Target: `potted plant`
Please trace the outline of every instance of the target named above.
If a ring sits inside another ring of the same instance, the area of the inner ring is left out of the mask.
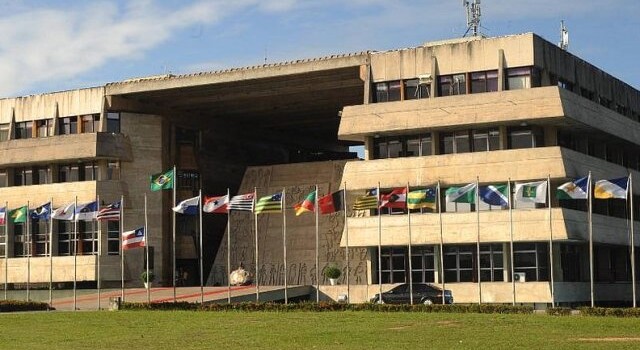
[[[337,284],[337,280],[341,275],[341,271],[339,267],[335,264],[331,264],[326,267],[325,266],[324,274],[329,280],[331,285],[335,285]]]
[[[153,271],[149,271],[148,275],[147,276],[147,271],[143,271],[141,274],[141,279],[143,282],[146,289],[147,287],[147,289],[151,287],[152,283],[155,278]]]

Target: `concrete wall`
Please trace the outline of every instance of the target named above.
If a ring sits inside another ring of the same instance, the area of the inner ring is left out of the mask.
[[[88,114],[101,113],[103,101],[104,91],[103,87],[90,88],[66,91],[12,98],[0,99],[0,123],[7,123],[11,122],[13,110],[15,113],[15,121],[17,122],[79,115]]]

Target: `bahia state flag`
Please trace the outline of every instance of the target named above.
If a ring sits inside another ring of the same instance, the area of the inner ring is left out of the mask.
[[[344,203],[343,199],[344,195],[344,190],[341,190],[328,194],[318,199],[318,203],[319,209],[321,214],[329,214],[344,210]]]
[[[446,194],[446,202],[469,203],[475,203],[476,191],[476,183],[472,183],[461,187],[451,187],[447,189]]]
[[[397,208],[404,209],[406,205],[407,197],[406,199],[407,192],[405,187],[400,188],[395,188],[389,193],[381,195],[380,202],[380,207],[393,208]]]
[[[172,210],[178,213],[188,215],[194,215],[198,214],[199,201],[200,197],[196,196],[197,197],[190,198],[182,201],[172,208]]]
[[[0,207],[0,225],[5,225],[7,221],[6,220],[7,209],[6,207],[2,207],[1,209]]]
[[[429,208],[435,210],[436,206],[436,188],[427,188],[418,190],[410,191],[407,196],[407,208],[412,209]]]
[[[538,203],[542,204],[546,203],[547,191],[547,181],[535,181],[537,182],[518,183],[515,187],[514,200],[517,202]]]
[[[12,223],[23,223],[27,222],[27,214],[28,210],[27,206],[23,206],[18,208],[17,208],[10,211],[9,216],[11,220]]]
[[[557,188],[557,198],[561,200],[564,199],[587,199],[587,188],[589,180],[588,176],[576,180],[568,182],[563,184]]]
[[[214,196],[210,197],[206,195],[203,200],[203,209],[202,207],[203,212],[210,213],[224,214],[228,213],[228,208],[229,198],[227,194],[223,196]]]
[[[296,203],[293,207],[297,216],[298,216],[306,212],[315,212],[316,191],[312,191],[314,192],[309,193],[302,202]]]
[[[145,238],[145,232],[144,227],[140,227],[140,228],[130,231],[123,232],[122,237],[122,250],[126,250],[145,246],[146,239]]]
[[[255,206],[255,214],[279,213],[282,212],[282,193],[280,192],[272,195],[266,196],[259,198]]]
[[[172,169],[163,173],[151,175],[150,178],[150,187],[151,191],[156,191],[168,189],[173,189],[175,175],[173,169]]]
[[[505,207],[509,205],[508,185],[488,185],[486,186],[480,186],[480,190],[479,195],[480,200],[490,205],[496,206],[500,206]]]
[[[375,189],[370,189],[366,190],[366,195],[356,198],[355,202],[353,206],[353,210],[359,210],[378,209],[378,200],[377,189],[373,188]]]
[[[595,183],[594,192],[594,197],[600,199],[627,199],[627,192],[629,179],[630,178],[626,177],[608,180],[600,180]]]

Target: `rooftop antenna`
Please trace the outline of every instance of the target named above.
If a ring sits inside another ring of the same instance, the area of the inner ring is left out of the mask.
[[[473,0],[472,4],[468,0],[463,0],[463,5],[466,9],[467,25],[466,33],[462,36],[465,37],[471,32],[471,35],[475,37],[479,35],[479,31],[481,19],[481,15],[480,0]]]
[[[561,20],[561,24],[560,29],[561,40],[558,44],[558,45],[561,49],[566,51],[568,49],[569,43],[569,33],[564,23],[564,20]]]

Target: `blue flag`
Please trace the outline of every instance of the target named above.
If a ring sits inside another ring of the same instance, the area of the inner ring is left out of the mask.
[[[51,214],[51,204],[52,203],[48,202],[36,208],[29,211],[30,218],[34,220],[47,220],[50,218]]]
[[[507,185],[489,185],[487,186],[481,186],[480,189],[479,196],[482,201],[488,204],[498,206],[508,206],[509,202],[508,191]]]

